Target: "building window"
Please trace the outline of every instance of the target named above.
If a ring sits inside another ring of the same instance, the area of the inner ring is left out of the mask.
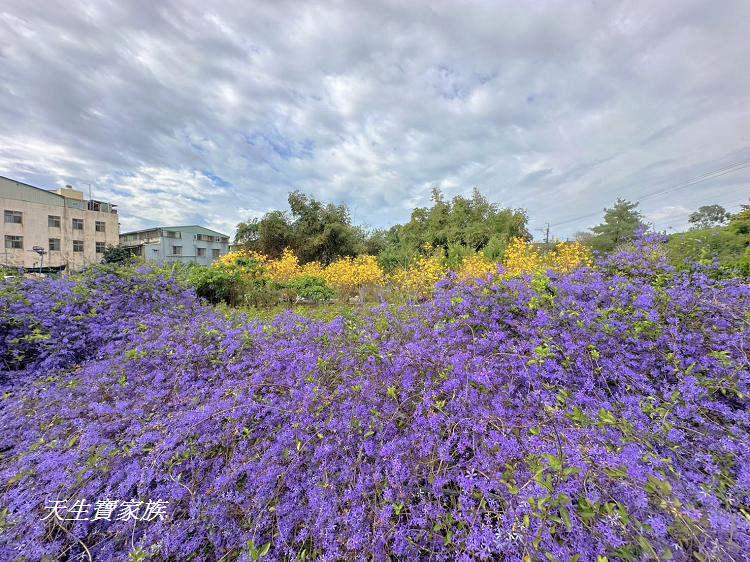
[[[73,252],[83,252],[84,250],[84,242],[81,240],[73,240]]]
[[[22,224],[22,217],[23,213],[19,211],[5,210],[4,213],[4,223],[11,223]]]
[[[96,242],[96,253],[99,254],[103,254],[105,251],[105,242]]]
[[[23,249],[23,236],[5,235],[5,249]]]
[[[83,230],[84,228],[84,223],[83,219],[72,218],[72,226],[73,230]]]
[[[201,247],[197,248],[197,256],[200,257],[205,257],[206,255],[206,248],[199,248]]]
[[[220,256],[220,250],[218,249],[212,249],[212,258],[215,259],[219,258]]]
[[[52,215],[48,215],[48,227],[54,227],[59,228],[61,225],[61,217],[59,216]]]
[[[182,255],[182,246],[172,246],[172,254],[175,255]]]
[[[58,238],[50,238],[49,241],[49,250],[52,251],[60,251],[61,249],[61,240]]]
[[[105,232],[106,224],[105,222],[101,221],[96,221],[95,224],[95,231],[98,232]]]

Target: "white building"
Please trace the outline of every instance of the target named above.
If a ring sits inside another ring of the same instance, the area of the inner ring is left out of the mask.
[[[0,176],[0,206],[4,212],[0,225],[0,238],[3,242],[0,264],[14,268],[20,267],[34,269],[42,266],[55,270],[79,270],[90,264],[99,263],[106,247],[110,245],[117,245],[119,240],[119,223],[115,205],[100,201],[83,199],[83,193],[69,187],[53,190],[46,190]]]
[[[120,245],[129,249],[134,254],[146,260],[159,264],[180,262],[181,263],[197,263],[203,265],[208,265],[228,252],[229,242],[229,236],[198,225],[158,227],[137,231],[127,232],[120,235]]]

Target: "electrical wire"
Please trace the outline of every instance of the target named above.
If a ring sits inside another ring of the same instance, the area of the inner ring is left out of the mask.
[[[746,168],[750,168],[750,158],[746,158],[729,164],[726,164],[716,169],[706,172],[679,184],[645,194],[636,199],[636,202],[640,202],[646,199],[676,192],[709,179],[714,179]],[[553,227],[557,227],[575,222],[595,216],[599,216],[602,211],[597,211],[558,222],[551,225]]]

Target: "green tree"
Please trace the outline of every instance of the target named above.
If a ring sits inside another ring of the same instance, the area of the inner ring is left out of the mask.
[[[267,213],[260,219],[255,219],[238,225],[234,243],[264,254],[271,258],[278,258],[286,247],[293,246],[294,233],[292,225],[286,213],[279,211],[272,211]]]
[[[105,248],[102,259],[102,263],[125,263],[130,261],[135,257],[132,251],[126,247],[110,245]]]
[[[463,252],[491,250],[492,255],[503,251],[508,241],[514,237],[531,239],[527,228],[527,217],[524,211],[516,209],[501,208],[487,200],[485,196],[475,188],[470,198],[458,196],[447,202],[438,188],[434,188],[432,194],[432,207],[414,208],[409,223],[392,228],[387,235],[388,245],[386,252],[391,259],[400,259],[406,256],[412,256],[422,250],[426,244],[451,255],[451,259],[458,259]]]
[[[717,227],[725,225],[731,216],[721,205],[715,204],[713,205],[701,206],[698,210],[689,215],[689,223],[692,225],[691,230]]]
[[[349,210],[345,205],[326,204],[298,191],[290,193],[288,200],[292,215],[293,247],[302,263],[317,261],[327,264],[341,257],[359,255],[364,248],[361,230],[352,225]]]
[[[595,236],[590,241],[591,246],[600,251],[610,251],[620,244],[632,239],[637,231],[646,227],[643,216],[637,209],[639,203],[634,203],[618,198],[613,207],[604,209],[604,222],[591,229]]]
[[[737,235],[744,236],[750,235],[750,205],[743,205],[742,209],[739,213],[732,215],[728,227],[730,231]]]
[[[319,261],[326,264],[340,257],[357,255],[363,251],[365,246],[365,234],[363,230],[352,225],[347,206],[321,202],[301,192],[296,191],[289,194],[288,201],[291,213],[276,210],[267,213],[261,218],[238,224],[235,243],[264,254],[271,258],[278,258],[286,247],[291,248],[303,263],[311,261]]]
[[[724,227],[699,229],[692,229],[688,232],[674,234],[669,238],[668,247],[670,259],[676,267],[689,267],[693,263],[711,264],[717,262],[721,267],[716,274],[725,276],[729,276],[738,274],[745,277],[750,276],[750,205],[745,209],[733,215],[728,225]]]

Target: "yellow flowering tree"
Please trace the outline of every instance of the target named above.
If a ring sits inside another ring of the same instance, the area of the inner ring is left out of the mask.
[[[504,264],[507,270],[506,275],[511,276],[541,272],[547,270],[552,270],[564,273],[569,272],[581,266],[591,266],[593,262],[591,251],[578,242],[570,243],[564,242],[558,243],[551,252],[544,254],[537,247],[525,240],[516,237],[510,243],[505,254]]]
[[[513,238],[507,247],[504,258],[504,264],[507,270],[506,275],[512,276],[517,275],[522,275],[528,273],[534,273],[545,268],[545,263],[544,258],[539,249],[526,240],[521,238]]]
[[[445,276],[447,271],[440,257],[435,255],[423,256],[415,259],[409,267],[396,270],[391,277],[391,283],[394,288],[407,294],[419,297],[428,297],[433,294],[435,284]]]
[[[467,280],[479,278],[484,278],[490,275],[494,275],[497,271],[497,264],[493,261],[488,259],[480,254],[472,254],[463,259],[460,267],[457,272],[458,277],[463,280]]]
[[[562,273],[568,272],[583,266],[590,267],[593,263],[593,257],[590,249],[579,242],[568,243],[562,242],[557,244],[550,256],[548,262],[551,268]]]
[[[300,276],[302,272],[297,256],[287,247],[283,252],[280,259],[268,261],[267,268],[268,277],[273,281],[280,284],[287,283]]]
[[[306,276],[311,276],[315,277],[324,278],[324,269],[318,261],[314,261],[304,264],[301,268],[301,275]]]
[[[260,264],[265,265],[268,261],[264,255],[254,251],[242,249],[230,252],[215,260],[212,265],[215,267],[224,267],[241,265],[243,262],[254,261]]]
[[[379,265],[375,256],[364,255],[354,258],[346,257],[335,261],[323,269],[322,276],[328,284],[342,296],[347,296],[383,285],[385,280],[384,272]]]

